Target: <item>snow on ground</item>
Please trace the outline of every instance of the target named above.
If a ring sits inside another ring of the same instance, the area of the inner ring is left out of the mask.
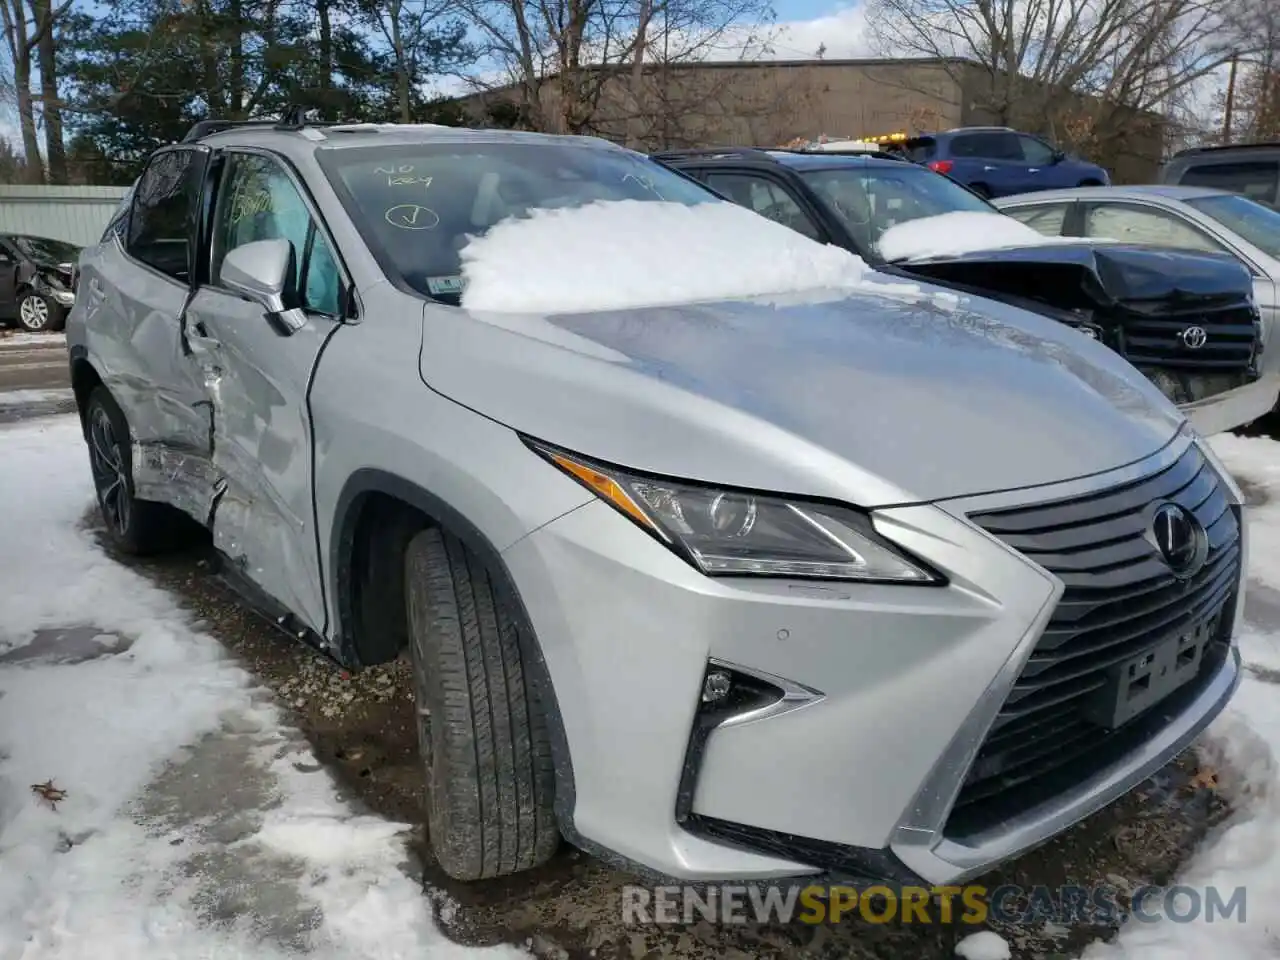
[[[1008,215],[973,211],[957,211],[895,224],[885,231],[878,242],[878,251],[889,262],[939,256],[951,256],[977,251],[1014,247],[1043,246],[1066,243],[1080,243],[1080,238],[1048,237]]]
[[[1176,882],[1198,888],[1217,886],[1225,904],[1238,886],[1246,888],[1246,922],[1219,918],[1214,923],[1131,922],[1123,929],[1117,943],[1092,945],[1083,955],[1083,960],[1202,960],[1208,956],[1240,960],[1272,960],[1280,954],[1280,736],[1280,658],[1280,634],[1250,625],[1241,639],[1241,651],[1249,669],[1227,712],[1212,726],[1207,751],[1220,770],[1222,785],[1238,810],[1226,826],[1195,855]],[[1250,550],[1249,571],[1253,603],[1280,606],[1280,443],[1266,438],[1246,438],[1225,434],[1213,438],[1212,446],[1232,474],[1271,499],[1249,509]]]
[[[502,221],[468,243],[460,252],[465,289],[461,305],[474,310],[507,313],[559,312],[564,313],[656,306],[859,286],[869,269],[862,259],[842,248],[813,241],[789,228],[729,202],[711,202],[690,206],[665,201],[600,201],[578,207],[534,210],[529,217]]]
[[[0,329],[0,350],[10,346],[55,345],[66,345],[65,333],[60,332],[52,333],[31,333],[24,331],[15,331]]]
[[[981,931],[964,937],[955,945],[955,955],[963,960],[1011,960],[1011,951],[1007,941],[992,931]]]
[[[451,944],[435,927],[421,887],[402,870],[407,857],[404,826],[359,814],[344,803],[298,733],[287,727],[265,693],[161,589],[105,555],[79,522],[92,501],[87,456],[73,415],[0,428],[0,829],[0,960],[202,960],[244,958],[267,960],[306,953],[319,958],[453,958],[480,952]],[[31,788],[50,780],[67,795],[54,811]],[[512,947],[485,951],[493,958],[521,956]]]
[[[73,399],[74,395],[70,388],[33,389],[0,390],[0,406],[13,406],[65,401]]]

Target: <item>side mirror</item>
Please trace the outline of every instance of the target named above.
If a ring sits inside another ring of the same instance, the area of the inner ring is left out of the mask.
[[[1063,162],[1067,159],[1067,154],[1061,150],[1054,150],[1052,158],[1052,163],[1057,164]]]
[[[295,252],[291,243],[283,237],[253,242],[236,247],[225,256],[221,265],[220,282],[229,289],[259,303],[266,309],[268,318],[283,334],[291,334],[307,323],[295,288],[296,268]]]

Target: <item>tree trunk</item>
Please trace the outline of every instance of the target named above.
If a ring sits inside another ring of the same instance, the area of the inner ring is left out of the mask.
[[[34,112],[34,104],[30,89],[31,77],[31,66],[29,53],[25,53],[18,57],[14,65],[17,107],[26,163],[26,182],[33,184],[44,184],[44,169]]]
[[[30,86],[31,78],[31,52],[34,44],[28,33],[28,20],[23,0],[0,0],[0,18],[3,22],[6,42],[12,65],[14,89],[21,131],[25,161],[24,178],[28,183],[44,183],[44,173],[36,127]]]
[[[334,114],[334,105],[331,101],[333,61],[333,51],[332,28],[330,17],[330,0],[317,0],[316,6],[319,23],[319,53],[320,57],[319,80],[320,99],[323,118],[330,120],[341,119]]]
[[[401,0],[392,0],[387,7],[391,22],[391,36],[395,65],[399,118],[401,123],[408,124],[412,122],[411,94],[410,92],[411,81],[408,58],[402,31],[401,17],[403,10]]]
[[[230,55],[230,72],[228,98],[229,111],[228,116],[235,119],[248,119],[246,92],[244,43],[244,33],[245,27],[240,0],[230,0],[228,7],[228,24],[232,32],[232,39]]]
[[[628,147],[638,149],[640,144],[644,105],[643,81],[644,77],[644,59],[646,51],[649,25],[652,17],[653,5],[652,0],[641,0],[630,78],[630,98],[632,102],[632,116],[628,118],[626,141]]]
[[[55,184],[64,184],[68,182],[68,172],[63,130],[63,123],[57,82],[56,47],[53,18],[50,0],[31,0],[36,27],[40,32],[38,46],[38,56],[41,79],[41,101],[45,132],[45,142],[49,181]]]

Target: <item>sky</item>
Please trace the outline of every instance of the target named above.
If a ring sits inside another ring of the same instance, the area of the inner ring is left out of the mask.
[[[866,36],[864,10],[862,4],[832,3],[827,0],[775,0],[775,8],[781,31],[774,45],[777,57],[799,59],[812,57],[820,45],[826,44],[826,59],[854,58],[873,55]]]
[[[806,59],[814,57],[820,47],[825,47],[825,59],[858,58],[883,54],[874,48],[868,36],[865,15],[865,0],[773,0],[778,25],[772,43],[771,57],[781,59]],[[20,147],[20,137],[12,105],[0,105],[0,134]],[[430,85],[436,93],[446,94],[466,92],[470,87],[454,79],[438,79]],[[1206,87],[1225,85],[1225,81],[1215,77]]]
[[[773,0],[779,28],[773,44],[773,56],[782,59],[805,59],[813,57],[821,45],[826,46],[825,57],[829,59],[863,57],[873,55],[865,36],[865,26],[862,3],[837,0]],[[11,104],[2,104],[0,108],[0,134],[20,148],[21,140],[15,112]]]

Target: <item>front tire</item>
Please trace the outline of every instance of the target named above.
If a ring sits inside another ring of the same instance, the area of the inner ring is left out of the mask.
[[[85,407],[84,420],[92,474],[101,516],[111,542],[123,552],[132,555],[148,555],[172,546],[183,527],[182,518],[163,504],[137,499],[134,494],[130,433],[123,413],[107,389],[101,385],[92,391]]]
[[[527,684],[518,638],[520,627],[496,594],[491,576],[479,559],[456,538],[432,527],[416,535],[407,548],[405,565],[407,608],[419,719],[420,745],[427,783],[426,809],[431,846],[443,871],[457,880],[475,880],[511,874],[540,865],[555,853],[560,839],[554,816],[554,772],[545,716]]]
[[[62,330],[65,324],[66,314],[62,307],[54,301],[28,289],[20,295],[17,307],[17,320],[23,330],[33,333],[54,332]]]

